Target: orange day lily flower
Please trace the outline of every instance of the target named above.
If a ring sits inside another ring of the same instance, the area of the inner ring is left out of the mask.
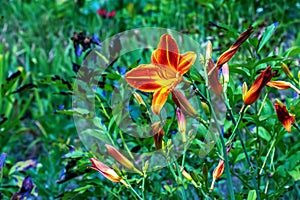
[[[250,105],[254,103],[259,97],[262,90],[271,79],[273,77],[274,73],[274,71],[272,74],[272,70],[270,66],[268,66],[256,79],[247,93],[245,94],[244,99],[244,104],[246,105]]]
[[[290,134],[291,130],[291,127],[295,120],[295,116],[292,114],[290,114],[286,108],[286,107],[282,102],[278,101],[274,104],[278,119],[285,128]]]
[[[209,72],[208,75],[210,76],[216,69],[219,70],[222,66],[224,64],[228,62],[234,55],[237,51],[240,46],[246,41],[251,34],[252,32],[253,27],[251,25],[247,30],[240,34],[238,38],[234,44],[226,51],[222,54],[221,55],[218,59],[214,67],[207,72]]]
[[[156,50],[152,52],[151,60],[151,64],[142,64],[126,73],[125,78],[129,85],[132,87],[145,92],[154,92],[152,102],[152,110],[154,114],[159,115],[162,108],[166,101],[167,101],[168,95],[182,80],[185,73],[188,72],[191,67],[195,61],[196,57],[196,53],[192,52],[188,52],[180,54],[178,46],[175,40],[169,34],[165,34],[161,36],[160,41]]]
[[[123,183],[127,188],[128,186],[128,184],[112,169],[106,165],[95,158],[90,158],[91,163],[92,161],[92,166],[89,167],[99,172],[106,178],[113,182],[119,182]]]

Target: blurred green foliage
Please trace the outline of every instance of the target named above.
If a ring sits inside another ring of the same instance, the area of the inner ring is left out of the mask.
[[[212,41],[214,50],[212,55],[215,59],[231,45],[240,33],[252,24],[255,28],[253,35],[242,47],[229,63],[231,78],[227,92],[230,104],[237,114],[241,105],[241,86],[244,81],[250,85],[260,70],[269,65],[279,72],[276,79],[289,80],[281,70],[281,63],[285,61],[296,78],[299,72],[300,34],[300,3],[296,1],[273,1],[267,0],[259,1],[211,0],[207,1],[201,0],[182,1],[178,0],[119,1],[71,0],[13,0],[1,2],[0,37],[0,152],[8,153],[3,167],[0,172],[4,176],[0,182],[0,199],[8,199],[20,189],[23,180],[27,175],[31,176],[37,191],[32,192],[32,199],[37,193],[40,199],[52,199],[56,197],[63,199],[97,198],[108,199],[124,199],[135,198],[133,194],[123,186],[112,183],[86,167],[90,165],[88,158],[93,156],[81,145],[72,119],[71,90],[66,85],[73,84],[75,73],[72,69],[72,62],[81,64],[85,58],[75,56],[71,38],[74,32],[84,31],[89,35],[96,34],[102,40],[126,30],[144,27],[163,27],[182,32],[203,44],[208,40]],[[244,135],[250,156],[260,169],[273,140],[276,146],[271,151],[264,172],[258,176],[260,194],[262,199],[297,199],[300,194],[299,132],[294,131],[289,135],[278,121],[271,100],[267,98],[259,116],[256,114],[262,103],[259,102],[249,109],[240,127],[248,127]],[[195,140],[189,149],[186,158],[186,169],[203,184],[200,191],[184,179],[180,186],[175,182],[169,169],[165,168],[149,175],[146,180],[146,199],[181,199],[180,187],[184,188],[189,199],[204,199],[204,193],[208,194],[212,171],[219,159],[216,150],[211,151],[204,159],[197,158],[198,148],[202,145],[201,140]],[[229,155],[236,195],[236,199],[255,199],[249,173],[254,173],[248,169],[240,143],[237,142]],[[284,100],[291,112],[300,117],[300,102],[298,97],[294,98],[292,92],[282,93],[272,89],[267,89],[271,94]],[[229,198],[226,188],[226,181],[223,177],[213,193],[215,198]],[[113,18],[104,18],[97,14],[97,9],[104,9],[117,12]],[[138,190],[142,179],[138,176],[129,174],[133,186]],[[230,120],[225,125],[225,136],[229,136],[233,128]],[[257,131],[248,131],[258,125]],[[128,60],[127,63],[134,63],[136,60]]]

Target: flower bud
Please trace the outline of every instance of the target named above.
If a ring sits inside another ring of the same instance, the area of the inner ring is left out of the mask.
[[[182,137],[182,141],[185,142],[186,142],[186,119],[183,113],[180,108],[177,108],[176,110],[176,114],[178,122],[178,127],[180,134],[181,132]]]
[[[291,79],[295,78],[294,77],[292,73],[289,69],[287,65],[284,63],[282,63],[281,68],[287,76]]]
[[[106,178],[113,182],[119,182],[123,183],[127,188],[128,186],[128,184],[112,169],[95,158],[90,158],[91,163],[92,161],[92,166],[89,167],[99,172]]]
[[[211,116],[210,115],[210,110],[208,104],[202,101],[201,104],[203,110],[207,117]]]
[[[270,81],[274,74],[274,73],[271,68],[270,66],[266,68],[256,79],[247,93],[245,94],[244,99],[244,104],[246,105],[250,105],[254,103],[259,97],[262,90],[269,81]]]
[[[234,44],[226,51],[219,57],[215,66],[212,70],[208,71],[208,74],[211,75],[211,72],[216,69],[219,70],[222,66],[224,64],[228,62],[234,55],[237,51],[240,46],[241,45],[246,41],[251,34],[252,32],[253,27],[251,25],[247,30],[240,34],[240,35]]]
[[[208,41],[207,43],[206,50],[206,54],[205,59],[208,60],[212,58],[212,48],[213,50],[211,41]]]
[[[136,92],[133,93],[133,94],[136,100],[139,104],[139,105],[143,105],[146,106],[146,105],[143,99],[140,95],[141,94],[139,94]]]
[[[152,127],[152,133],[154,140],[155,147],[157,150],[162,148],[163,144],[161,143],[163,143],[163,139],[164,131],[162,127],[160,122],[155,122],[154,124],[153,122],[151,129]]]
[[[184,177],[188,180],[190,181],[194,181],[193,180],[190,174],[183,168],[180,169],[182,169],[181,172],[183,176]]]
[[[172,98],[176,105],[182,110],[184,114],[188,115],[194,118],[198,116],[198,114],[197,112],[192,106],[187,99],[179,90],[175,89],[173,89],[172,94]]]
[[[209,73],[208,78],[209,85],[213,92],[217,95],[221,95],[222,93],[222,86],[219,80],[219,72],[215,67],[214,69],[214,64],[212,59],[209,59],[208,62],[208,71],[210,71],[210,75]]]
[[[229,68],[227,63],[226,63],[222,66],[221,70],[222,69],[221,83],[223,83],[223,92],[226,92],[229,81]]]
[[[115,148],[113,146],[109,145],[106,144],[105,146],[107,151],[109,155],[113,157],[115,160],[123,166],[127,168],[128,169],[134,170],[136,172],[140,174],[143,174],[138,170],[136,169],[133,163],[129,160]]]
[[[201,53],[199,56],[199,61],[204,67],[205,63],[205,59],[203,55]]]
[[[220,160],[217,167],[214,169],[213,174],[213,181],[210,188],[211,192],[214,188],[214,184],[216,180],[217,179],[222,175],[224,171],[224,166],[225,168],[224,163],[224,161],[222,160]]]
[[[246,94],[248,91],[248,87],[246,82],[244,82],[242,86],[242,97],[243,101]]]

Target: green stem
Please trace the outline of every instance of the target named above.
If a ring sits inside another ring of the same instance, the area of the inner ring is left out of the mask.
[[[257,115],[260,116],[260,115],[265,104],[265,102],[268,96],[268,93],[266,93],[266,94],[261,105],[261,106]]]
[[[253,166],[251,162],[247,151],[243,140],[241,135],[240,131],[237,131],[239,138],[240,138],[241,144],[249,166],[251,167],[249,168],[255,172],[253,173],[249,172],[252,174],[252,179],[254,186],[257,196],[257,199],[260,200],[260,197],[258,188],[255,175],[256,173],[257,175],[256,170]],[[241,119],[243,114],[243,113],[241,113],[240,116]]]
[[[110,117],[107,112],[103,104],[102,103],[102,102],[98,95],[95,95],[95,96],[99,103],[100,103],[103,114],[109,119],[110,119]]]
[[[239,121],[236,121],[231,108],[230,106],[226,95],[224,95],[225,102],[226,106],[229,111],[230,115],[235,126],[233,130],[232,134],[229,139],[227,143],[227,145],[230,145],[234,139],[236,132],[237,132],[241,141],[241,144],[246,157],[248,163],[251,169],[252,170],[257,171],[255,170],[254,169],[252,163],[251,163],[246,149],[245,146],[244,142],[243,142],[241,134],[238,128],[239,125],[243,117],[244,113],[246,109],[246,107],[244,104],[240,112],[240,114],[238,120]],[[258,188],[255,175],[257,173],[251,173],[252,179],[257,196],[257,199],[260,200],[260,197]]]
[[[124,139],[122,131],[121,130],[119,131],[121,139],[125,148],[132,160],[136,160],[135,159],[128,147]]]
[[[185,158],[186,154],[186,150],[187,150],[185,145],[184,152],[181,165],[182,169],[184,166]]]
[[[131,190],[137,197],[139,200],[143,200],[144,199],[140,197],[140,196],[136,191],[127,180],[126,182]]]
[[[229,163],[228,158],[227,151],[225,143],[221,129],[218,123],[217,123],[216,124],[220,137],[223,151],[223,155],[225,164],[225,171],[227,182],[228,188],[230,195],[231,199],[235,199],[233,188],[232,180],[231,176]],[[210,108],[211,112],[212,115],[215,121],[217,122],[217,119],[214,109],[211,103],[200,91],[197,86],[191,78],[192,77],[189,77],[192,82],[194,87],[195,87],[196,91],[200,96],[202,98],[207,102]],[[206,79],[206,83],[208,83],[207,77]],[[207,93],[208,95],[208,90]]]
[[[270,153],[271,153],[271,149],[272,150],[274,146],[276,141],[276,137],[275,137],[270,147],[264,160],[263,164],[259,173],[259,175],[261,175],[266,164],[266,162]]]
[[[147,175],[145,174],[144,174],[142,182],[142,198],[145,199],[145,193],[144,195],[145,191],[145,180]]]
[[[232,181],[231,176],[230,168],[229,163],[227,152],[227,149],[225,143],[224,137],[221,131],[221,129],[220,127],[216,122],[218,130],[220,137],[223,150],[223,155],[225,163],[225,170],[226,176],[228,187],[228,188],[230,195],[231,199],[234,200],[235,198],[234,194]],[[211,112],[215,120],[217,120],[215,113],[212,107]]]
[[[238,127],[240,123],[243,116],[243,113],[240,113],[238,120],[236,121],[233,115],[232,111],[231,110],[230,115],[235,126],[230,137],[229,138],[227,143],[225,144],[227,145],[231,145],[235,137],[237,132],[239,132]],[[241,108],[243,109],[246,107]]]
[[[256,173],[252,173],[250,172],[252,176],[252,179],[256,193],[257,199],[260,200],[260,197],[257,185],[256,180],[255,174],[257,174],[256,171],[253,166],[250,160],[247,150],[245,146],[245,144],[243,140],[242,135],[239,130],[238,132],[237,130],[237,133],[240,139],[243,150],[246,157],[246,159],[251,170],[252,172],[252,170]],[[242,108],[238,122],[236,125],[237,128],[240,122],[243,117],[244,111],[245,106],[242,107],[244,108]]]
[[[183,179],[181,171],[176,159],[174,157],[174,161],[177,171],[177,172],[181,181],[182,183],[183,181]],[[186,194],[183,183],[181,188],[182,194],[182,199],[185,200],[187,199]]]

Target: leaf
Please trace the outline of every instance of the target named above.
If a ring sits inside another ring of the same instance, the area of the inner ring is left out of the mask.
[[[36,167],[37,163],[37,161],[32,159],[29,159],[29,160],[17,162],[10,170],[9,174],[11,174],[15,172],[23,171],[27,169],[32,167]]]
[[[79,151],[75,150],[75,151],[67,153],[68,154],[66,154],[61,158],[74,158],[72,159],[84,157],[86,155],[81,151]]]
[[[280,61],[283,60],[283,57],[274,55],[275,56],[270,56],[260,60],[255,63],[254,66],[257,66],[262,64],[276,61]]]
[[[250,190],[248,193],[248,195],[247,200],[256,200],[257,196],[256,195],[256,191],[254,190]]]
[[[298,165],[294,170],[290,171],[288,171],[288,173],[291,177],[292,175],[292,179],[293,177],[294,181],[296,181],[300,180],[300,166]]]
[[[38,87],[34,84],[28,84],[24,85],[16,90],[17,91],[12,92],[12,94],[17,93],[24,92],[22,91],[28,90],[33,88],[37,88]]]
[[[0,115],[0,125],[1,125],[7,121],[8,119],[5,115],[1,114],[3,115]]]
[[[271,137],[271,136],[268,131],[264,128],[263,127],[259,127],[258,130],[258,135],[263,139],[267,141],[270,141]]]
[[[275,31],[279,23],[280,22],[276,22],[266,28],[264,32],[265,33],[263,33],[258,45],[258,50],[256,51],[260,52],[260,51],[269,40],[271,38]]]
[[[290,48],[283,54],[285,58],[290,57],[300,54],[300,46],[295,46]]]
[[[91,188],[92,188],[96,187],[92,185],[86,185],[82,187],[80,187],[75,189],[74,192],[83,193],[87,190]]]
[[[193,67],[194,68],[191,68],[189,73],[190,73],[191,78],[195,81],[199,82],[200,83],[204,83],[205,82],[204,79],[200,74],[197,69]]]
[[[43,84],[52,85],[52,86],[54,85],[61,88],[68,90],[73,90],[73,86],[71,82],[65,80],[59,76],[57,75],[53,75],[55,76],[48,76],[44,79],[39,81],[38,83]]]
[[[1,87],[1,96],[4,96],[6,93],[14,84],[15,83],[18,81],[21,76],[21,72],[19,69],[18,71],[14,73],[6,79],[6,83],[2,84]]]

